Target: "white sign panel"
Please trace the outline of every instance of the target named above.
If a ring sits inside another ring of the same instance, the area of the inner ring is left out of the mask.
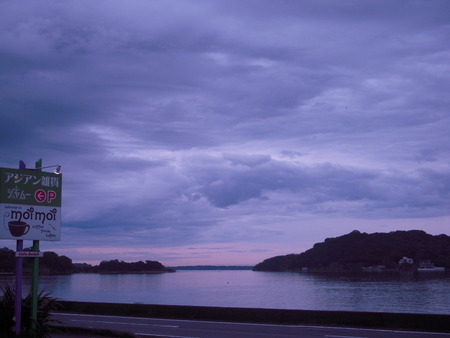
[[[7,239],[36,240],[58,241],[61,237],[60,230],[60,217],[61,207],[25,205],[0,204],[0,214],[2,217],[3,225],[0,230],[0,238]]]

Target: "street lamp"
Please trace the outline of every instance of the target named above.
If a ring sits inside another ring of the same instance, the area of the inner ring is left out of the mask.
[[[53,165],[42,167],[40,167],[32,169],[30,170],[39,170],[49,168],[56,167],[56,169],[54,171],[55,174],[60,174],[61,166],[62,165],[56,164],[58,165]]]

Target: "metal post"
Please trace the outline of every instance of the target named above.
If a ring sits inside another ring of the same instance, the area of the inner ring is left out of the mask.
[[[36,329],[37,318],[38,300],[38,295],[39,273],[39,257],[35,257],[34,259],[32,273],[32,280],[31,297],[32,295],[31,304],[31,327],[33,331]],[[35,252],[39,252],[39,240],[33,240],[33,244],[32,251]],[[42,167],[42,158],[35,161],[35,168],[40,171]]]
[[[16,335],[20,335],[21,327],[21,318],[22,296],[22,281],[23,261],[23,257],[16,257],[15,293],[15,331]],[[16,251],[18,252],[23,250],[23,240],[17,240]]]
[[[22,292],[22,285],[23,263],[23,257],[16,257],[15,285],[15,305],[14,309],[15,319],[15,331],[16,335],[20,335],[21,329]],[[23,240],[16,240],[16,252],[23,251]],[[27,167],[23,161],[19,161],[19,169],[24,169]]]
[[[38,295],[39,273],[39,257],[34,257],[33,267],[32,284],[32,293],[31,291],[32,297],[32,310],[31,323],[32,331],[36,329],[37,318],[38,300]],[[33,246],[32,251],[35,252],[39,252],[39,241],[37,240],[33,240]]]

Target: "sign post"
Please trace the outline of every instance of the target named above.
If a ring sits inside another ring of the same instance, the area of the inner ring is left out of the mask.
[[[38,295],[39,273],[39,257],[37,256],[33,259],[32,280],[32,286],[31,293],[32,297],[31,302],[31,310],[32,308],[31,317],[31,325],[33,332],[36,328],[37,319],[38,301]],[[33,240],[32,252],[39,252],[39,240]],[[42,169],[42,158],[35,162],[35,169],[41,171]]]
[[[20,335],[22,290],[22,272],[23,256],[23,240],[33,240],[33,247],[32,251],[34,256],[32,295],[32,326],[34,330],[37,317],[37,308],[39,253],[39,240],[56,241],[60,240],[62,177],[59,173],[42,172],[42,159],[36,163],[36,169],[25,169],[25,165],[21,160],[19,169],[5,168],[0,168],[0,239],[10,239],[17,240],[16,251],[16,283],[15,316],[16,320],[15,333]]]
[[[22,290],[22,281],[23,261],[23,257],[16,257],[15,286],[15,305],[14,309],[15,319],[15,334],[20,335],[21,312]],[[23,240],[17,240],[16,245],[16,251],[18,252],[23,250]]]
[[[32,310],[31,317],[31,324],[32,330],[36,329],[37,318],[38,302],[38,295],[39,273],[39,257],[35,256],[33,260],[32,281],[32,287],[31,291],[32,299],[31,305]],[[39,252],[39,241],[34,239],[32,250],[34,252]]]

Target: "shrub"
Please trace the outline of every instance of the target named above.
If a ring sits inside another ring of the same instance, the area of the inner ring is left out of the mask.
[[[35,322],[35,329],[32,328],[32,296],[31,292],[22,300],[21,323],[21,337],[49,337],[51,327],[49,326],[56,321],[50,319],[50,312],[57,310],[61,307],[56,298],[50,297],[49,293],[45,293],[43,290],[38,293],[37,302],[37,318]],[[4,287],[0,287],[4,294],[0,301],[0,337],[14,337],[14,328],[15,324],[14,320],[15,294],[15,288],[11,286]]]

